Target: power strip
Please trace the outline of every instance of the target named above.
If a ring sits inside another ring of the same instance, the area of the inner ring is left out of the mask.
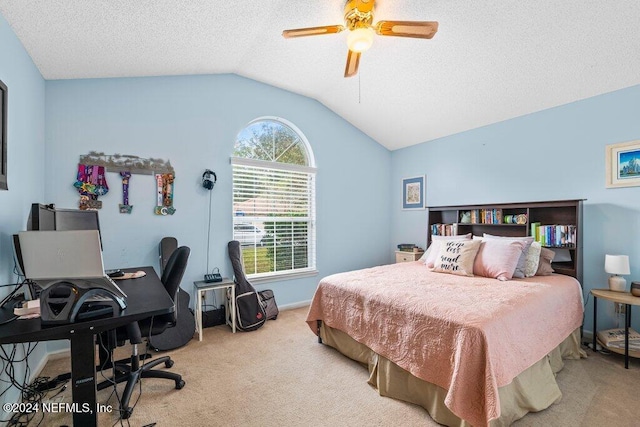
[[[205,274],[204,277],[204,281],[207,283],[217,282],[221,282],[223,280],[222,279],[221,275],[217,273],[212,273],[214,274]]]

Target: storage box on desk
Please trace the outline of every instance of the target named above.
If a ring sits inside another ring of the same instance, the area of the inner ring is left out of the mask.
[[[221,304],[220,308],[204,311],[202,313],[202,327],[205,328],[220,325],[226,324],[225,318],[226,320],[225,313],[225,306]]]

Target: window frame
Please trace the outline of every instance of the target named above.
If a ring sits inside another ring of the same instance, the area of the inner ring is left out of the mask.
[[[288,172],[296,172],[308,174],[311,187],[309,191],[311,196],[309,202],[309,213],[306,220],[309,227],[307,242],[308,260],[310,264],[308,267],[281,271],[247,274],[248,278],[255,284],[264,283],[278,280],[282,280],[313,276],[318,274],[317,266],[316,199],[316,178],[317,170],[313,151],[306,137],[294,124],[283,118],[272,116],[264,116],[251,121],[238,133],[238,137],[241,132],[257,123],[266,121],[275,122],[290,129],[298,138],[306,153],[307,165],[301,165],[233,156],[229,159],[232,166],[232,183],[236,174],[235,166],[242,166]],[[232,184],[232,234],[237,224],[234,205],[235,184]],[[253,226],[257,228],[248,217],[241,217]],[[237,136],[234,145],[234,153],[237,142]]]

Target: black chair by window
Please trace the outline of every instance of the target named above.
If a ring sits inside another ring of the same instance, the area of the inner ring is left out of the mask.
[[[184,245],[174,250],[163,269],[161,280],[175,304],[175,312],[169,315],[158,316],[130,324],[125,327],[116,329],[107,339],[109,343],[108,348],[114,348],[113,344],[124,345],[125,340],[129,340],[132,345],[132,353],[130,360],[126,359],[113,362],[115,377],[97,384],[97,389],[101,390],[109,387],[116,383],[127,382],[120,403],[120,414],[123,419],[129,418],[133,410],[129,405],[130,398],[135,386],[141,378],[163,378],[175,381],[175,389],[182,389],[185,383],[179,374],[162,370],[153,370],[158,365],[164,363],[166,368],[171,368],[174,362],[168,355],[140,364],[140,356],[136,345],[142,343],[142,338],[160,334],[168,328],[175,326],[178,313],[177,297],[181,281],[187,265],[190,249]],[[103,366],[111,366],[110,361]]]

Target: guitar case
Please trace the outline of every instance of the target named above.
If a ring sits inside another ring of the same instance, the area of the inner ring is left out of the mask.
[[[189,308],[189,303],[190,297],[188,293],[182,289],[179,289],[178,294],[177,308],[178,312],[176,326],[168,328],[160,334],[156,335],[152,335],[149,339],[149,346],[156,351],[165,351],[175,349],[186,345],[193,337],[195,330],[195,320],[193,312]]]
[[[190,295],[180,287],[178,292],[176,305],[177,313],[176,325],[157,335],[152,335],[149,339],[149,347],[157,351],[163,351],[175,349],[186,345],[192,338],[195,331],[195,320],[193,312],[189,309]],[[172,237],[167,237],[162,239],[159,246],[160,254],[160,265],[162,272],[172,252],[178,247],[177,240]]]
[[[265,290],[258,292],[248,280],[244,272],[240,242],[235,240],[228,243],[228,253],[234,272],[234,279],[236,286],[235,292],[236,298],[235,302],[236,310],[232,315],[236,316],[236,327],[242,331],[252,331],[262,327],[267,320],[275,320],[279,312],[272,290]]]

